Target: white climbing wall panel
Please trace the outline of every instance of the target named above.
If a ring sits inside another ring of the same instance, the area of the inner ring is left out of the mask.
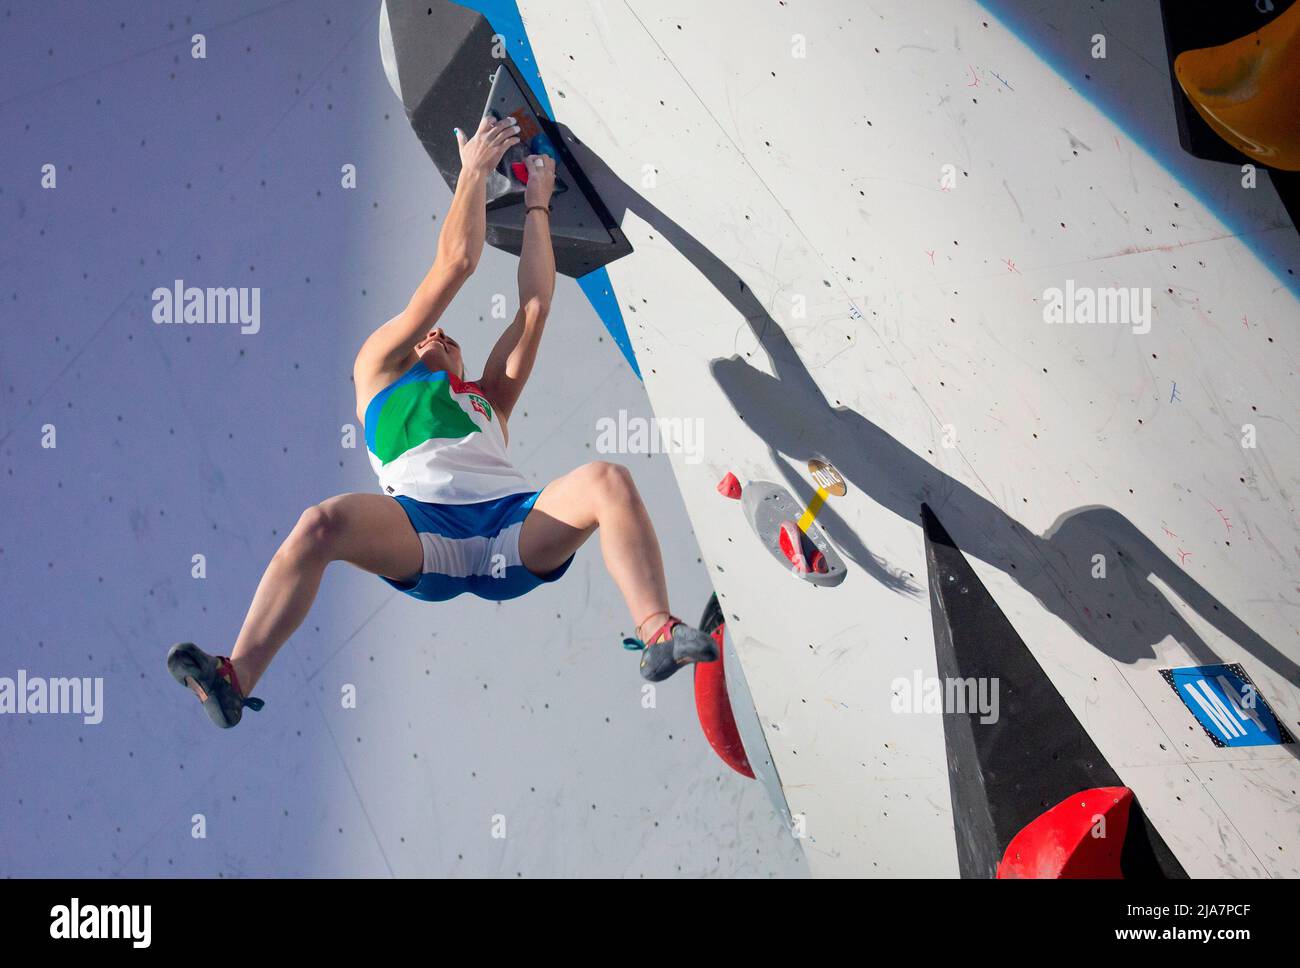
[[[1157,12],[1117,12],[1109,27],[1090,4],[998,4],[1001,19],[976,2],[590,2],[520,5],[557,117],[584,145],[591,173],[636,251],[608,268],[657,415],[703,419],[706,460],[673,464],[710,576],[720,595],[793,814],[804,817],[808,865],[819,874],[954,874],[956,869],[941,717],[893,711],[891,683],[936,674],[918,506],[930,503],[1045,670],[1193,875],[1300,875],[1296,745],[1216,749],[1157,669],[1239,661],[1293,733],[1300,718],[1296,495],[1300,482],[1295,343],[1300,243],[1266,179],[1249,191],[1227,167],[1172,158],[1178,149]],[[722,474],[787,482],[806,499],[812,493],[803,464],[814,455],[831,460],[849,483],[818,518],[854,565],[840,588],[812,589],[760,554],[738,508],[713,491]],[[1110,58],[1091,67],[1099,85],[1131,90],[1132,114],[1102,110],[1083,76],[1063,76],[1052,64],[1069,61],[1021,41],[1014,15],[1038,18],[1085,51],[1094,30],[1115,28]],[[1067,286],[1148,288],[1151,325],[1048,325],[1044,293]],[[1108,578],[1093,578],[1094,554],[1107,559]]]
[[[106,714],[98,727],[59,717],[0,715],[0,873],[73,875],[955,875],[944,735],[939,716],[894,712],[892,683],[936,674],[918,506],[931,504],[1047,673],[1192,874],[1298,876],[1296,745],[1216,749],[1157,670],[1240,662],[1293,734],[1299,720],[1296,326],[1300,241],[1265,177],[1245,190],[1236,171],[1179,152],[1156,5],[1039,0],[712,0],[524,0],[522,14],[555,111],[636,250],[608,270],[646,382],[637,383],[573,282],[561,279],[543,358],[511,430],[513,456],[538,483],[597,456],[631,463],[662,537],[675,609],[693,619],[716,586],[801,840],[790,841],[760,786],[729,773],[701,739],[686,676],[662,686],[647,709],[633,659],[616,647],[629,622],[592,544],[561,583],[504,608],[471,599],[431,608],[345,567],[328,572],[315,610],[260,688],[268,708],[232,733],[217,733],[161,667],[166,646],[185,637],[215,649],[232,640],[262,568],[303,507],[334,492],[374,489],[363,451],[340,446],[352,415],[351,358],[367,331],[397,310],[427,265],[449,196],[402,116],[379,63],[377,4],[225,2],[215,11],[153,0],[3,10],[0,44],[8,85],[0,98],[0,554],[5,675],[103,676]],[[827,457],[849,482],[817,519],[851,564],[843,586],[813,590],[774,567],[715,484],[727,470],[811,495],[804,462]],[[192,285],[262,287],[261,332],[155,326],[149,293],[179,278]],[[655,414],[701,421],[704,459],[596,453],[599,419]],[[1150,289],[1150,327],[1047,325],[1043,293],[1073,285]],[[492,345],[492,297],[513,291],[515,260],[490,250],[446,323],[476,360]],[[1106,61],[1087,54],[1097,31],[1112,39]],[[58,189],[39,188],[44,164],[56,166]],[[207,578],[191,578],[192,555],[205,555]],[[205,35],[207,58],[191,57],[192,34]]]

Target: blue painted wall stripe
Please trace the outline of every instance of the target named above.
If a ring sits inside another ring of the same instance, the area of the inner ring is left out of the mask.
[[[1109,85],[1100,79],[1086,80],[1083,75],[1096,68],[1087,44],[1079,43],[1073,50],[1073,59],[1062,46],[1061,32],[1046,19],[1040,6],[1017,0],[980,0],[980,4],[1004,27],[1031,50],[1038,59],[1067,82],[1078,96],[1092,104],[1128,137],[1167,171],[1186,191],[1233,232],[1235,237],[1267,267],[1281,285],[1300,298],[1300,277],[1294,273],[1295,232],[1269,230],[1228,207],[1216,195],[1211,181],[1228,165],[1195,158],[1183,150],[1178,140],[1171,93],[1167,113],[1146,119],[1137,112],[1141,100],[1125,96],[1123,85]],[[1161,63],[1162,75],[1159,83],[1170,89],[1172,82]],[[1146,126],[1156,124],[1165,125],[1164,137]],[[1269,177],[1260,171],[1261,184]]]

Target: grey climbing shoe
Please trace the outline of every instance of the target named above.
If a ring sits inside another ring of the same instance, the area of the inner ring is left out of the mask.
[[[640,668],[643,678],[653,682],[666,680],[684,665],[700,662],[712,662],[719,658],[717,644],[711,635],[689,626],[676,617],[670,615],[667,621],[643,643],[630,639],[624,643],[639,643],[643,649]]]
[[[167,668],[174,678],[197,695],[212,721],[221,728],[231,728],[239,723],[245,706],[256,711],[263,709],[264,702],[257,698],[244,696],[232,663],[227,657],[209,655],[192,643],[179,643],[171,648],[167,657]]]

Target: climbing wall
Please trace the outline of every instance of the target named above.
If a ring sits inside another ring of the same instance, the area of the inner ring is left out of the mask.
[[[573,149],[635,250],[606,269],[656,414],[701,421],[706,459],[672,463],[812,871],[823,874],[956,874],[957,866],[942,717],[908,709],[911,687],[937,675],[919,508],[928,503],[1055,687],[1190,874],[1293,877],[1300,872],[1296,744],[1218,745],[1169,683],[1170,670],[1239,663],[1290,734],[1300,721],[1296,493],[1300,483],[1295,342],[1300,242],[1265,174],[1247,186],[1240,170],[1183,156],[1178,146],[1158,8],[1081,3],[699,3],[628,0],[622,3],[520,4],[540,72]],[[813,496],[807,460],[828,459],[847,480],[847,495],[830,498],[817,520],[851,565],[838,588],[812,587],[760,551],[739,507],[713,490],[722,475],[782,483],[805,502]],[[1052,292],[1137,288],[1137,312],[1106,324],[1049,323]]]
[[[162,666],[167,646],[185,638],[227,652],[264,566],[304,507],[337,492],[376,490],[357,431],[349,372],[366,333],[398,311],[427,268],[450,196],[402,116],[380,66],[377,2],[110,2],[0,8],[0,54],[7,82],[0,99],[0,332],[0,678],[71,676],[103,679],[102,722],[49,714],[0,714],[0,873],[7,875],[390,876],[799,875],[807,866],[761,789],[714,760],[695,722],[689,678],[682,676],[645,697],[634,659],[617,645],[632,630],[593,543],[564,580],[508,607],[475,600],[425,606],[344,565],[330,566],[315,608],[257,689],[268,705],[229,733],[218,732]],[[599,456],[631,465],[662,534],[674,606],[694,617],[710,591],[668,461],[662,454],[597,452],[597,420],[648,415],[643,389],[576,285],[562,279],[543,356],[510,430],[514,459],[538,483]],[[505,321],[491,315],[498,294],[513,313],[516,261],[491,249],[444,323],[480,364]],[[180,278],[187,286],[260,288],[259,326],[155,324],[151,294]],[[205,38],[205,58],[192,57],[195,33]]]
[[[379,59],[377,4],[229,2],[212,12],[121,2],[0,11],[7,87],[0,105],[0,471],[4,676],[102,677],[103,719],[0,713],[0,871],[13,874],[390,875],[957,874],[948,762],[941,716],[916,708],[913,686],[937,674],[919,507],[929,505],[1071,710],[1192,875],[1296,876],[1296,744],[1217,745],[1175,689],[1187,669],[1239,665],[1291,735],[1298,731],[1295,329],[1300,243],[1269,181],[1180,151],[1157,6],[1051,0],[614,2],[481,3],[527,69],[635,251],[575,285],[561,281],[543,359],[511,432],[514,458],[538,483],[596,456],[631,464],[663,537],[675,608],[693,617],[716,587],[754,708],[736,712],[773,797],[711,758],[681,676],[647,697],[617,639],[631,630],[592,546],[561,583],[507,607],[469,600],[430,609],[346,568],[330,569],[315,610],[259,689],[269,706],[233,733],[217,733],[161,667],[166,645],[185,637],[216,648],[231,642],[262,567],[304,506],[335,492],[374,489],[362,452],[348,444],[351,357],[369,329],[396,311],[428,263],[449,196],[394,100]],[[843,584],[815,589],[777,567],[715,484],[727,471],[813,498],[807,459],[830,460],[848,484],[816,520],[849,566]],[[175,282],[261,290],[258,331],[154,323],[151,293]],[[1052,325],[1043,317],[1049,291],[1074,287],[1150,290],[1150,317],[1125,325]],[[515,261],[490,249],[447,325],[480,361],[494,337],[493,297],[511,298]],[[698,449],[669,456],[601,447],[597,422],[651,414],[695,429]]]

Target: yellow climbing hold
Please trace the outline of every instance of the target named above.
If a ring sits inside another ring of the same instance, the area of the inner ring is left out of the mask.
[[[1261,164],[1292,171],[1300,170],[1300,112],[1297,108],[1297,94],[1300,90],[1300,3],[1296,4],[1263,28],[1231,42],[1215,47],[1186,51],[1175,58],[1175,77],[1199,114],[1226,142]]]

